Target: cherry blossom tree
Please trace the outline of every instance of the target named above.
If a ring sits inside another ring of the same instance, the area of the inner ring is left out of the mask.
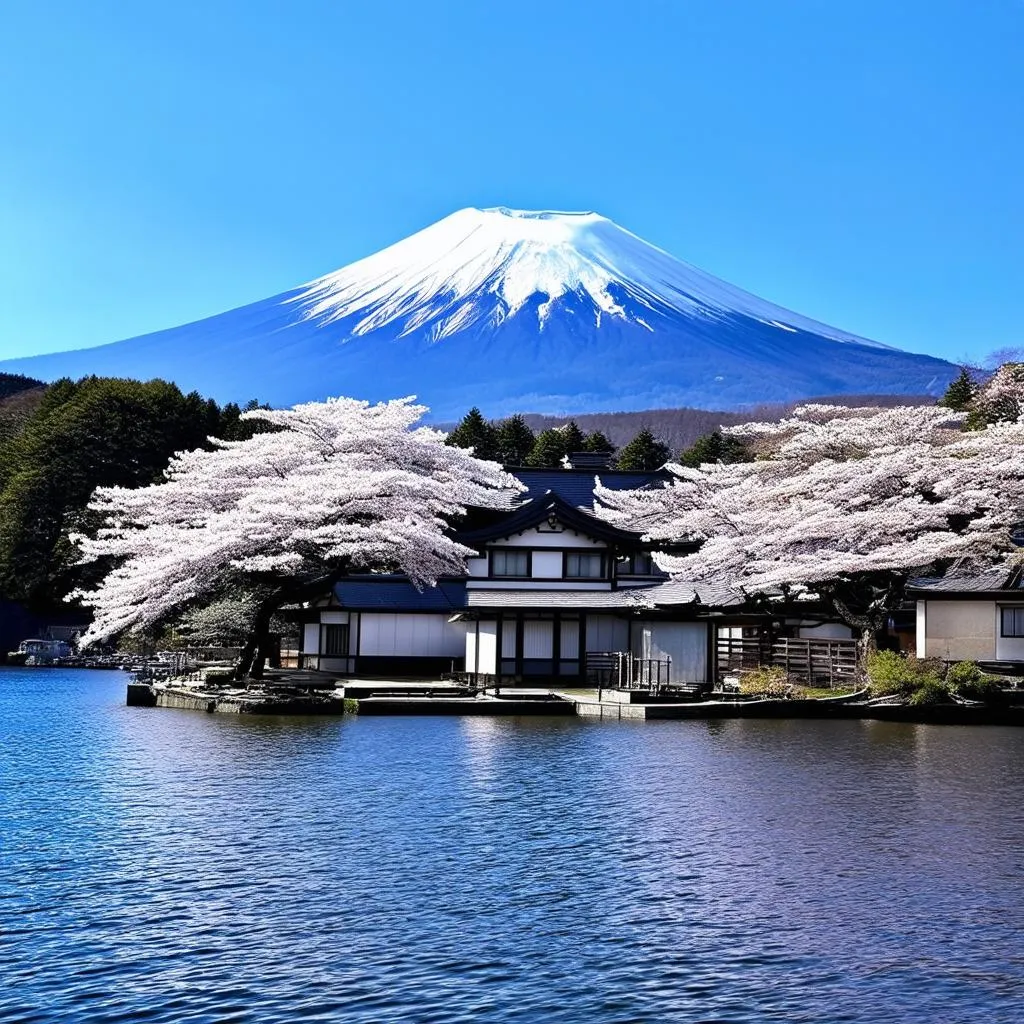
[[[669,465],[674,478],[665,488],[622,492],[598,488],[598,512],[612,522],[639,530],[657,542],[699,541],[696,552],[681,556],[659,555],[656,560],[677,579],[725,581],[753,596],[811,590],[827,601],[844,621],[861,630],[866,653],[902,595],[909,576],[954,565],[967,570],[1005,560],[1013,549],[1011,533],[1024,517],[1024,422],[1000,422],[973,433],[962,430],[965,414],[937,407],[849,408],[807,404],[779,423],[753,423],[725,429],[724,433],[742,439],[754,462],[705,464],[697,468]]]
[[[270,618],[281,604],[324,589],[352,569],[402,571],[419,585],[431,585],[442,575],[463,572],[467,550],[450,534],[450,522],[471,507],[501,506],[505,489],[521,487],[496,464],[444,443],[445,434],[416,423],[427,410],[405,398],[376,405],[341,397],[285,410],[252,409],[241,418],[259,420],[274,429],[241,441],[213,441],[215,450],[182,452],[172,459],[163,482],[139,489],[99,488],[89,505],[106,523],[94,537],[76,536],[83,560],[109,559],[113,567],[96,590],[75,595],[94,610],[94,622],[83,639],[86,644],[117,636],[129,630],[156,627],[184,611],[239,592],[259,594],[238,672],[260,675]]]

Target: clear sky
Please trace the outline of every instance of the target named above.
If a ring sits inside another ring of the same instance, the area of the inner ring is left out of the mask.
[[[0,15],[0,358],[98,344],[178,324],[271,295],[357,259],[465,205],[597,211],[682,258],[791,309],[876,340],[955,359],[1024,344],[1024,0],[518,0],[512,3],[463,0],[279,0],[2,0]]]

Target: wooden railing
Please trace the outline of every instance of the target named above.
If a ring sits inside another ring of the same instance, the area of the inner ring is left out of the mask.
[[[657,693],[669,686],[671,676],[671,659],[642,659],[628,652],[616,651],[612,652],[586,652],[586,674],[588,681],[599,689],[648,690]]]
[[[737,675],[762,667],[777,667],[783,669],[792,681],[808,685],[827,687],[844,686],[856,682],[858,674],[857,641],[850,639],[812,638],[780,638],[719,636],[717,642],[717,675],[720,682],[728,675]]]

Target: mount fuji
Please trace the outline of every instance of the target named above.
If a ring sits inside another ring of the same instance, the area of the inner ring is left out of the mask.
[[[491,417],[517,411],[567,413],[692,406],[723,409],[824,395],[940,393],[958,371],[950,362],[885,346],[811,320],[726,283],[674,257],[595,213],[533,212],[498,208],[461,210],[375,254],[288,292],[189,324],[98,347],[0,362],[0,369],[49,380],[93,374],[166,379],[222,400],[258,399],[279,406],[338,394],[377,400],[416,393],[438,419],[455,419],[475,404]]]

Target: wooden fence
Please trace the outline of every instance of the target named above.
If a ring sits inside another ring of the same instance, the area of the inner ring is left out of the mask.
[[[846,686],[856,683],[858,674],[857,641],[850,639],[802,638],[784,638],[719,636],[717,640],[717,675],[720,682],[728,675],[737,675],[763,667],[777,667],[783,669],[792,681],[807,685],[825,687]]]

